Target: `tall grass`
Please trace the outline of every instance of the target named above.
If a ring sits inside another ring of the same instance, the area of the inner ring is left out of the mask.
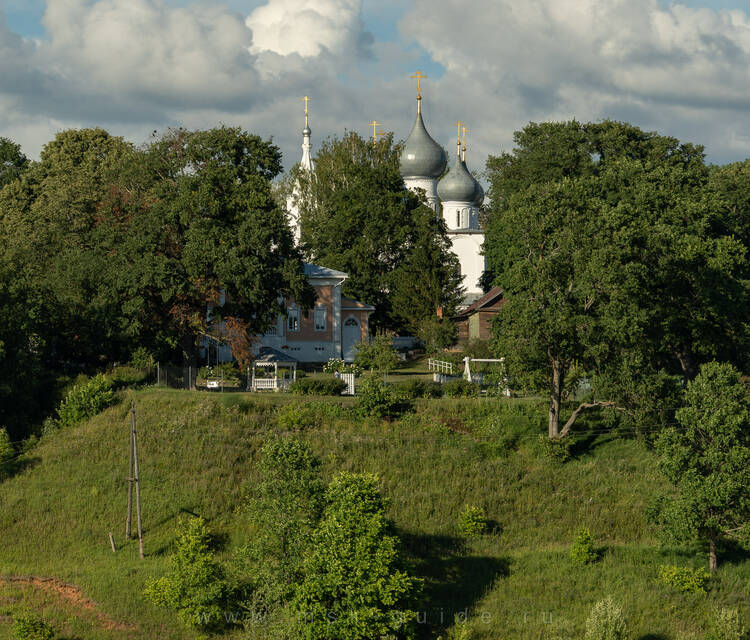
[[[271,437],[296,437],[310,444],[322,461],[326,479],[343,470],[377,473],[391,502],[390,513],[404,542],[411,569],[426,579],[420,606],[427,618],[422,634],[432,638],[452,624],[454,614],[468,613],[471,631],[479,638],[537,638],[568,633],[580,638],[590,606],[610,594],[623,605],[637,638],[649,634],[673,637],[679,631],[704,633],[714,605],[737,607],[748,617],[750,559],[739,549],[721,569],[707,597],[677,594],[656,582],[659,564],[701,565],[702,553],[660,549],[655,531],[644,519],[644,509],[664,487],[649,449],[639,440],[613,436],[595,418],[581,424],[572,460],[562,466],[546,458],[537,440],[544,427],[544,407],[536,400],[481,399],[417,400],[415,412],[391,421],[356,418],[352,399],[315,399],[309,407],[317,416],[311,423],[276,421],[279,406],[311,400],[285,396],[195,393],[152,389],[140,391],[76,428],[47,435],[30,454],[24,471],[0,484],[0,574],[53,576],[77,585],[107,616],[138,628],[108,632],[93,623],[83,630],[69,621],[68,606],[26,590],[15,600],[8,600],[8,586],[0,586],[0,640],[10,635],[3,617],[27,599],[50,613],[72,638],[193,638],[171,613],[156,608],[142,597],[146,578],[164,574],[177,520],[182,513],[201,514],[226,541],[224,558],[255,534],[237,507],[248,484],[257,481],[259,448]],[[127,494],[129,403],[132,396],[137,406],[146,560],[138,561],[137,543],[123,540]],[[602,547],[602,561],[576,568],[567,556],[574,533],[584,525]],[[492,532],[468,543],[456,531],[457,517],[468,503],[484,508]],[[120,549],[113,555],[106,535],[113,531]],[[227,637],[244,637],[240,631],[229,631]]]

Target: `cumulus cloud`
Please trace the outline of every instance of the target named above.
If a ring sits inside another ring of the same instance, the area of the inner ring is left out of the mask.
[[[484,135],[480,143],[483,152],[495,152],[511,145],[511,132],[531,119],[587,119],[620,118],[692,141],[708,143],[709,149],[720,158],[729,156],[730,148],[748,136],[746,112],[750,107],[750,18],[744,11],[716,11],[675,4],[665,8],[658,0],[474,0],[470,13],[459,0],[441,0],[439,12],[431,0],[415,0],[414,9],[401,20],[401,32],[414,38],[447,70],[438,89],[458,111],[463,103],[472,105],[474,124],[480,124]]]
[[[252,53],[268,51],[285,56],[296,53],[305,57],[316,56],[325,51],[338,55],[361,52],[363,45],[367,45],[371,36],[364,31],[362,20],[362,0],[271,0],[266,4],[255,9],[247,18],[246,23],[253,33]]]
[[[218,0],[46,0],[45,38],[29,40],[11,32],[0,18],[0,132],[21,142],[32,157],[45,135],[69,126],[101,126],[140,143],[152,129],[173,125],[207,128],[222,123],[241,126],[273,139],[283,150],[287,166],[299,159],[303,95],[311,96],[314,142],[348,128],[367,134],[366,122],[376,118],[399,138],[407,137],[414,118],[414,86],[406,71],[423,65],[425,56],[446,70],[441,78],[434,68],[424,86],[424,113],[430,133],[447,148],[453,148],[455,119],[467,121],[471,127],[469,161],[472,168],[481,168],[487,155],[511,148],[513,132],[530,120],[615,118],[706,145],[713,161],[728,161],[750,156],[750,16],[744,11],[695,10],[676,3],[666,8],[660,0],[474,0],[468,9],[464,0],[383,0],[366,15],[380,27],[400,10],[399,32],[373,44],[363,25],[362,0],[267,0],[245,18]]]

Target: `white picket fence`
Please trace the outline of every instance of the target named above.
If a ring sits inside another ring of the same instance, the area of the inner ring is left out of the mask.
[[[343,391],[343,395],[355,395],[355,373],[344,373],[340,375],[340,379],[347,385],[345,390]]]
[[[435,372],[449,375],[453,375],[453,363],[450,362],[437,360],[430,358],[428,361],[428,366],[429,370]]]

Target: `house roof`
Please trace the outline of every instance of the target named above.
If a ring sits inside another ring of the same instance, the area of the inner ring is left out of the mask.
[[[489,291],[455,316],[458,318],[465,317],[471,315],[475,312],[484,309],[488,310],[493,307],[498,308],[504,303],[502,301],[498,305],[498,301],[502,299],[503,293],[502,289],[499,287],[494,287]]]
[[[341,300],[342,309],[351,310],[355,309],[358,310],[374,311],[375,307],[371,305],[343,296],[342,295]]]
[[[307,277],[320,278],[341,278],[345,279],[349,276],[346,273],[325,267],[311,263],[304,263],[304,272]]]
[[[299,362],[297,359],[287,354],[268,346],[265,346],[260,348],[257,356],[255,360],[255,364],[261,366],[265,364],[294,364]]]

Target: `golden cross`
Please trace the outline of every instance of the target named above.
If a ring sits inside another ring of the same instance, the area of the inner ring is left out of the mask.
[[[466,153],[466,133],[471,131],[466,126],[462,126],[462,132],[463,136],[462,149],[463,153],[462,156],[462,160],[465,161]]]
[[[427,76],[422,74],[419,68],[415,74],[409,77],[413,79],[417,79],[417,96],[420,100],[422,96],[421,93],[421,79],[427,79]]]
[[[459,120],[453,125],[458,127],[457,128],[457,155],[459,155],[460,157],[461,138],[461,127],[465,124],[461,121]]]
[[[377,126],[383,123],[379,123],[375,120],[368,124],[373,127],[373,144],[375,145],[377,141]]]
[[[308,115],[309,113],[308,108],[308,104],[311,99],[307,96],[305,96],[301,99],[305,101],[305,110],[306,126],[308,126]]]

